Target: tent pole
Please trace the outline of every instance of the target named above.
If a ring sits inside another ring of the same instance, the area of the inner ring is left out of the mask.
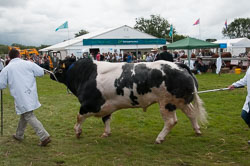
[[[188,48],[188,65],[190,69],[190,50]]]

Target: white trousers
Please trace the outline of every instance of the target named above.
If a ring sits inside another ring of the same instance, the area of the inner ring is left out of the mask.
[[[36,117],[33,113],[33,111],[31,111],[20,115],[20,118],[16,132],[16,137],[20,139],[23,139],[24,137],[24,132],[27,125],[27,123],[29,123],[35,131],[37,136],[40,138],[40,141],[43,141],[50,136],[43,126],[42,124]]]

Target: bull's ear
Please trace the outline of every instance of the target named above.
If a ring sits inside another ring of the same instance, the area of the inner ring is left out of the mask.
[[[65,63],[63,63],[61,67],[61,68],[65,69]]]

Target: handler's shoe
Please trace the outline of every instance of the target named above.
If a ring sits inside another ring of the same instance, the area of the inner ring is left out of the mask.
[[[249,146],[250,144],[250,139],[248,142]]]
[[[23,140],[22,138],[18,138],[15,133],[14,135],[13,133],[12,137],[16,140],[20,142]]]
[[[43,141],[42,141],[37,145],[41,146],[45,146],[51,142],[51,140],[49,136],[48,138],[47,138]]]

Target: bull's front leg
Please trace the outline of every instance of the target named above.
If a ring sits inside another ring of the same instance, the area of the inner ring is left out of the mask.
[[[74,128],[76,135],[77,139],[78,137],[79,139],[82,132],[82,130],[81,126],[84,121],[86,118],[84,115],[81,115],[80,112],[77,116],[77,122],[74,127]]]
[[[111,113],[110,115],[104,116],[102,119],[103,123],[105,124],[105,128],[104,132],[101,137],[107,137],[111,135],[110,120],[111,122]]]

